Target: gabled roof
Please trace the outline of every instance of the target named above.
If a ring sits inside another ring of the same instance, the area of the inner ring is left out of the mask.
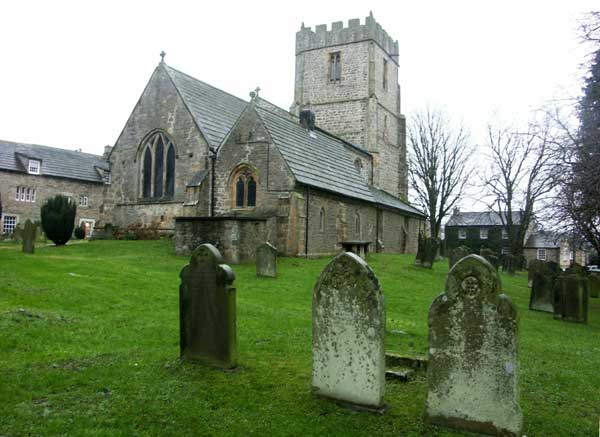
[[[486,211],[482,212],[454,212],[446,224],[446,226],[501,226],[502,222],[501,218],[496,211]],[[521,218],[520,212],[512,212],[512,220],[514,225],[520,224]]]
[[[27,165],[29,158],[41,161],[40,175],[66,178],[84,181],[103,183],[102,170],[109,170],[109,165],[101,156],[80,152],[38,145],[11,142],[0,140],[0,170],[6,170],[27,173]]]
[[[539,231],[528,238],[524,246],[526,248],[560,248],[561,237],[557,234],[551,232],[543,231]]]
[[[166,65],[162,64],[178,91],[209,145],[214,148],[218,147],[231,129],[247,105],[247,102]]]

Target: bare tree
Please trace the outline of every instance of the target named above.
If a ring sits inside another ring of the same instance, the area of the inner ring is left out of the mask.
[[[454,125],[443,111],[427,108],[414,114],[409,121],[408,132],[410,176],[411,187],[416,194],[416,203],[425,211],[430,227],[431,237],[438,238],[440,234],[442,221],[457,203],[464,193],[466,185],[472,170],[469,165],[472,148],[469,144],[469,134],[462,124]]]
[[[534,209],[537,203],[551,193],[555,186],[553,157],[550,152],[552,141],[549,119],[545,118],[541,123],[530,123],[527,130],[522,133],[513,127],[499,123],[488,125],[487,134],[490,168],[481,176],[490,201],[488,207],[498,213],[503,227],[507,234],[510,254],[514,260],[523,255],[524,238],[534,217]],[[514,273],[515,266],[511,261],[508,265],[509,273]]]

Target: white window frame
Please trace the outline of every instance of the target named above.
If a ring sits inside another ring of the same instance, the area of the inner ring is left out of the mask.
[[[92,237],[95,226],[95,219],[84,218],[80,218],[79,222],[79,226],[80,226],[85,222],[90,222],[91,224],[89,238],[91,238]]]
[[[17,186],[16,189],[15,199],[16,201],[20,201],[21,186]]]
[[[508,255],[509,253],[509,248],[507,247],[502,247],[501,252],[502,255]]]
[[[82,207],[88,207],[89,205],[89,200],[88,196],[84,195],[80,195],[79,198],[79,206]]]
[[[459,229],[458,232],[458,239],[461,240],[466,240],[467,236],[467,230],[465,229]]]
[[[546,259],[546,249],[544,248],[538,248],[537,251],[537,259],[540,260],[545,261]]]
[[[3,214],[2,217],[2,233],[5,234],[11,234],[19,223],[19,216],[15,214]],[[14,219],[14,223],[9,233],[8,231],[7,233],[6,228],[7,224],[6,221],[7,217],[8,218]]]
[[[36,188],[31,188],[31,202],[34,203],[36,202]]]
[[[39,175],[40,173],[41,165],[41,161],[32,159],[29,159],[28,164],[28,173],[31,174]]]
[[[481,227],[483,228],[480,228],[479,236],[481,240],[487,240],[488,238],[488,228],[487,228]]]
[[[502,238],[503,240],[507,240],[508,238],[508,233],[506,229],[504,228],[502,228]]]

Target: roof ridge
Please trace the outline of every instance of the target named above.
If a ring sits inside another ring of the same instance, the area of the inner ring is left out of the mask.
[[[31,143],[25,143],[6,140],[0,139],[0,144],[5,143],[12,144],[18,146],[38,147],[41,148],[57,150],[74,153],[81,155],[86,155],[95,157],[103,160],[103,156],[86,152],[58,147],[43,145]],[[14,153],[19,153],[18,151]]]
[[[238,100],[243,103],[247,105],[249,102],[233,94],[223,90],[204,81],[192,76],[189,74],[175,68],[165,63],[164,66],[165,67],[198,82],[199,82],[208,87],[223,93]]]

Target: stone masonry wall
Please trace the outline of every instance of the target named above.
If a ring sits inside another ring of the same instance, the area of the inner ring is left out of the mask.
[[[40,213],[41,207],[48,198],[61,194],[71,197],[77,206],[76,225],[80,224],[79,220],[83,218],[93,220],[99,225],[102,217],[103,191],[105,187],[102,183],[96,183],[39,175],[35,175],[6,171],[0,171],[0,199],[2,203],[2,215],[17,215],[17,223],[23,224],[28,219],[35,221],[40,220]],[[15,198],[17,187],[34,188],[36,192],[35,202],[17,201]],[[79,206],[79,199],[81,195],[88,197],[88,207]],[[3,228],[3,219],[0,225],[0,234]]]
[[[117,225],[124,226],[135,224],[152,224],[163,230],[174,230],[174,217],[182,213],[182,205],[186,200],[186,186],[194,174],[208,166],[208,147],[193,118],[182,101],[164,68],[160,64],[155,70],[116,143],[109,158],[111,166],[112,183],[106,197],[106,209],[112,216],[111,220]],[[175,193],[172,199],[141,200],[141,168],[141,148],[147,136],[157,129],[164,131],[171,139],[176,149],[175,174]],[[206,196],[207,190],[198,190],[204,196],[198,200],[200,204],[199,209],[206,210],[208,200]]]

